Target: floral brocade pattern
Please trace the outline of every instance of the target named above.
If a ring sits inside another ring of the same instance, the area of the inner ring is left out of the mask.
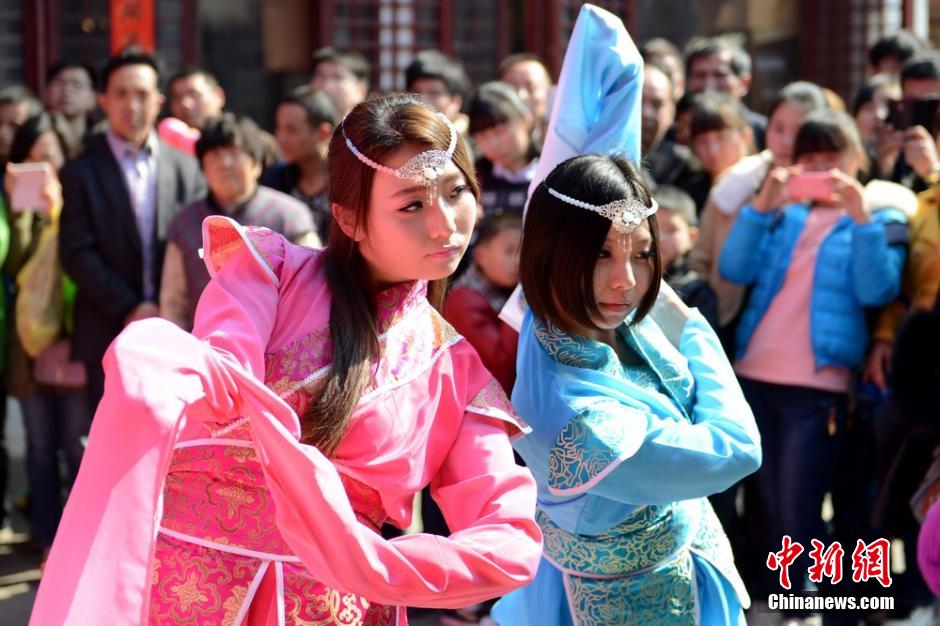
[[[569,599],[577,616],[576,623],[580,626],[608,626],[614,624],[627,624],[667,626],[695,626],[697,617],[693,563],[690,554],[686,553],[665,567],[645,574],[638,578],[620,578],[612,580],[603,580],[572,576],[565,576],[569,592]]]
[[[560,363],[574,367],[596,370],[612,376],[620,377],[622,367],[614,352],[604,344],[585,338],[569,335],[552,323],[547,323],[535,318],[534,323],[535,334],[540,344],[551,358]]]
[[[578,535],[564,531],[553,523],[544,512],[537,512],[537,521],[543,532],[545,553],[553,562],[567,570],[595,576],[618,577],[631,574],[649,568],[664,566],[691,545],[698,523],[686,514],[682,504],[643,507],[618,526],[598,535]]]
[[[697,613],[694,569],[689,550],[698,531],[699,518],[692,512],[700,509],[699,501],[684,503],[643,507],[618,526],[602,534],[588,536],[569,533],[554,525],[545,513],[539,511],[537,520],[543,532],[545,554],[562,569],[571,609],[579,626],[597,626],[615,624],[694,625]]]
[[[570,605],[579,626],[609,624],[694,624],[697,615],[693,553],[711,563],[732,585],[742,606],[749,607],[749,599],[735,566],[729,543],[707,499],[701,498],[664,505],[651,505],[639,509],[618,526],[598,535],[582,535],[567,532],[553,523],[545,512],[539,511],[536,519],[543,533],[545,555],[562,571],[568,591]]]
[[[462,338],[430,305],[425,298],[427,284],[420,282],[398,285],[380,293],[377,300],[380,337],[379,342],[381,357],[372,367],[374,376],[364,391],[363,400],[371,399],[425,371],[448,348]],[[332,357],[332,345],[328,328],[322,328],[295,339],[284,346],[265,355],[265,384],[286,401],[301,416],[320,390],[328,372]]]
[[[669,396],[687,417],[690,413],[694,398],[694,380],[683,356],[669,342],[652,320],[645,319],[637,324],[627,323],[621,324],[616,331],[625,344],[641,357],[647,369],[654,377],[658,390]],[[569,335],[553,324],[547,323],[535,318],[534,329],[538,342],[552,359],[564,365],[597,371],[648,391],[649,379],[646,375],[640,377],[622,364],[613,348],[604,343],[583,337]]]
[[[467,407],[467,411],[496,418],[511,423],[521,433],[529,432],[530,428],[515,411],[505,391],[495,378],[491,378],[475,395]]]
[[[277,530],[274,504],[266,487],[263,473],[253,448],[219,445],[186,447],[175,450],[165,484],[162,526],[169,530],[237,549],[244,549],[276,555],[293,556],[290,548]],[[262,563],[261,559],[200,546],[161,534],[157,539],[153,572],[150,613],[150,624],[232,624],[248,598],[247,593]],[[301,563],[283,562],[286,623],[301,625],[375,626],[395,623],[395,607],[373,604],[356,594],[344,593],[320,583]],[[386,518],[379,493],[374,489],[348,476],[341,475],[342,482],[358,519],[377,532]],[[273,575],[273,566],[266,575]]]
[[[306,570],[297,565],[285,564],[284,570],[286,623],[301,626],[392,626],[395,622],[396,611],[394,607],[383,605],[373,604],[356,594],[339,592],[311,578]]]
[[[285,257],[284,244],[285,241],[282,236],[269,229],[261,227],[246,227],[246,233],[248,238],[255,250],[273,272],[275,276],[279,275]]]
[[[176,626],[180,624],[193,624],[214,623],[229,625],[233,624],[251,583],[261,566],[261,561],[185,543],[160,535],[156,541],[149,613],[149,625],[154,626]]]
[[[549,486],[553,491],[562,492],[583,488],[620,460],[622,450],[633,442],[637,435],[637,423],[645,424],[646,418],[641,411],[611,400],[583,410],[565,424],[558,436],[549,454]]]
[[[236,536],[239,546],[247,549],[279,554],[292,554],[276,529],[275,509],[265,484],[263,473],[252,448],[228,446],[198,446],[175,450],[164,488],[164,503],[162,525],[171,530],[217,543],[231,544]]]
[[[178,626],[182,624],[218,624],[222,626],[233,626],[240,614],[244,617],[243,603],[248,600],[248,591],[261,566],[261,561],[254,558],[227,553],[159,536],[154,567],[154,581],[151,591],[149,622],[150,626]],[[283,563],[285,622],[297,626],[393,626],[396,620],[396,609],[390,606],[374,604],[355,594],[341,592],[316,581],[301,564]],[[274,575],[273,564],[265,575]]]

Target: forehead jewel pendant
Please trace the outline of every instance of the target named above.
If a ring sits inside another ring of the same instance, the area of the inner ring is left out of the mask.
[[[625,234],[630,234],[640,226],[644,220],[654,214],[658,209],[658,203],[651,197],[651,206],[647,206],[636,199],[619,199],[603,205],[594,205],[574,198],[557,191],[551,187],[545,186],[549,194],[568,204],[594,212],[610,220],[614,228],[619,232]]]
[[[398,168],[391,168],[372,160],[357,149],[345,132],[344,125],[342,129],[346,145],[358,160],[372,168],[394,176],[400,179],[411,181],[427,188],[429,202],[433,202],[438,180],[443,173],[447,163],[453,156],[457,143],[457,133],[456,129],[447,117],[441,113],[437,113],[446,124],[450,132],[450,141],[447,150],[432,149],[423,151],[410,159]]]

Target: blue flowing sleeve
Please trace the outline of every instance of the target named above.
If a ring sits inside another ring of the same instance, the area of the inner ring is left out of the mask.
[[[759,467],[761,459],[759,434],[753,416],[715,334],[699,314],[694,313],[682,332],[679,349],[688,360],[695,383],[694,402],[690,421],[656,410],[655,404],[643,404],[627,395],[616,393],[599,395],[595,386],[592,402],[580,407],[561,429],[549,453],[549,492],[561,496],[590,493],[623,503],[635,505],[658,504],[704,496],[724,490]],[[560,386],[559,391],[584,398],[591,390],[586,380],[580,388]]]

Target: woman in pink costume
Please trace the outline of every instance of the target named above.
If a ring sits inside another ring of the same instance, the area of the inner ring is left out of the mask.
[[[515,465],[509,439],[527,430],[475,352],[437,313],[445,278],[454,270],[468,243],[477,209],[478,190],[470,157],[447,120],[411,96],[394,96],[358,104],[333,136],[329,156],[331,199],[335,220],[326,251],[297,248],[270,231],[246,229],[223,217],[209,218],[204,226],[204,258],[213,277],[199,304],[192,336],[159,319],[133,323],[114,341],[105,358],[106,392],[95,417],[84,462],[66,510],[40,587],[31,625],[123,624],[330,625],[407,624],[404,606],[459,607],[500,595],[530,582],[538,565],[541,536],[533,520],[536,488],[529,472]],[[418,534],[385,541],[377,531],[385,521],[404,527],[410,523],[413,495],[429,484],[453,533],[449,538]]]

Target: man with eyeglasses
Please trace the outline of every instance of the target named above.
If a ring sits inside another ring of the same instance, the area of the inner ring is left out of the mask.
[[[328,47],[317,50],[313,55],[313,68],[309,86],[314,90],[324,90],[333,101],[342,118],[357,104],[365,99],[369,91],[370,65],[363,55],[355,51]]]
[[[48,110],[59,115],[64,122],[61,128],[71,157],[75,156],[84,146],[98,120],[96,115],[97,109],[95,92],[97,79],[96,73],[92,67],[84,63],[66,60],[61,60],[52,65],[47,72],[45,103]]]

